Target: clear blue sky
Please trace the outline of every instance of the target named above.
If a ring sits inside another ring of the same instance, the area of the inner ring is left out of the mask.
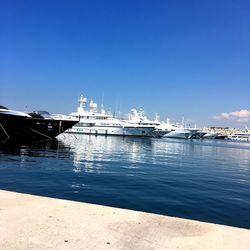
[[[69,113],[76,110],[78,97],[81,93],[100,104],[103,94],[105,107],[120,108],[124,114],[134,107],[143,107],[147,114],[152,117],[158,112],[162,118],[181,119],[182,116],[195,121],[198,125],[235,125],[234,122],[212,119],[223,112],[232,112],[250,108],[250,1],[246,0],[179,0],[129,1],[77,0],[73,1],[19,0],[0,0],[0,104],[19,110],[25,110],[25,105],[30,110],[44,109],[54,113]]]

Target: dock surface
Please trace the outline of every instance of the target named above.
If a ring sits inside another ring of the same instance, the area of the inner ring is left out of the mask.
[[[49,198],[12,192],[0,190],[0,250],[19,249],[111,249],[190,249],[214,249],[243,249],[250,250],[250,230],[214,224],[147,213],[92,204]]]

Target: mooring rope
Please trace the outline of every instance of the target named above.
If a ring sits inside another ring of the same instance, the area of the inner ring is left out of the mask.
[[[2,141],[4,141],[9,139],[10,138],[8,134],[0,122],[0,125],[2,129],[7,137],[5,140]]]
[[[52,139],[52,138],[42,133],[30,128],[30,130],[35,132],[41,135],[50,139]]]

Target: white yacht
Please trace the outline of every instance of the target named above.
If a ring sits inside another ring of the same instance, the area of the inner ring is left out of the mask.
[[[207,139],[205,137],[207,134],[208,133],[201,130],[199,130],[191,136],[190,139]],[[209,138],[208,136],[207,140]]]
[[[163,136],[169,138],[186,139],[191,139],[199,130],[200,129],[192,128],[188,128],[183,125],[181,125],[177,123],[170,123],[168,119],[167,122],[162,122],[158,128],[159,129],[164,130],[170,132]]]
[[[127,122],[131,124],[134,124],[148,126],[154,126],[154,130],[149,134],[153,137],[161,137],[165,135],[170,132],[170,131],[159,129],[159,126],[162,124],[159,122],[158,115],[156,115],[156,119],[154,121],[147,118],[144,111],[141,109],[140,108],[138,112],[137,109],[133,108],[128,115],[128,119]]]
[[[97,104],[91,100],[89,104],[89,110],[86,110],[87,99],[81,95],[79,102],[80,104],[77,111],[70,114],[71,117],[79,119],[79,122],[69,130],[66,132],[73,133],[89,134],[100,135],[109,135],[132,136],[150,136],[150,134],[154,129],[154,125],[132,124],[115,118],[110,114],[105,112],[102,106],[101,112],[97,112]]]
[[[208,139],[210,140],[215,139],[219,136],[219,132],[218,134],[214,129],[204,127],[204,128],[200,130],[193,136],[192,135],[192,139]]]
[[[200,138],[203,139],[216,139],[219,135],[219,133],[211,132],[206,132],[204,131],[205,134]]]
[[[250,130],[243,130],[245,131],[237,132],[228,136],[229,139],[239,141],[250,141]]]

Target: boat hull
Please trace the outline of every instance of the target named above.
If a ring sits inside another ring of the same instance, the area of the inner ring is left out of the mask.
[[[0,114],[0,142],[9,140],[14,141],[27,141],[45,139],[52,139],[65,131],[74,125],[79,121],[73,120],[60,120],[36,118],[14,115]]]
[[[231,135],[228,137],[230,140],[239,141],[250,142],[250,134],[248,135],[240,134],[242,135]]]
[[[120,126],[114,127],[106,126],[108,127],[102,126],[95,126],[91,127],[87,126],[86,127],[82,126],[75,126],[65,132],[70,133],[89,134],[97,135],[101,135],[108,136],[112,135],[121,136],[139,136],[146,137],[150,136],[150,132],[154,129],[151,127],[138,127],[130,126],[132,127],[126,126],[127,127]]]
[[[177,131],[172,131],[164,136],[164,137],[169,138],[184,139],[189,139],[193,134],[193,133],[187,130],[175,130]]]

